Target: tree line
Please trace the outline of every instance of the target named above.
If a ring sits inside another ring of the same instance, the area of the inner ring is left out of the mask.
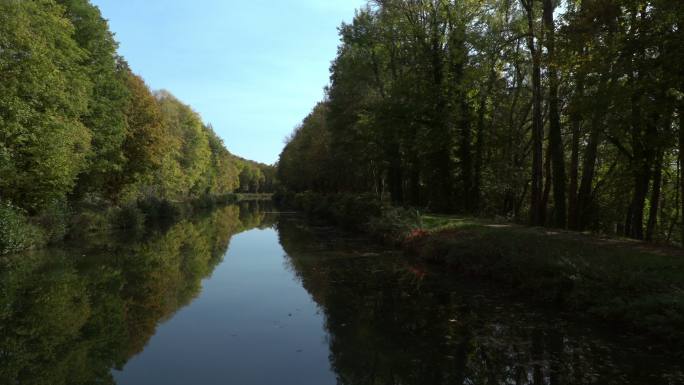
[[[684,158],[684,133],[681,129],[684,88],[682,83],[684,2],[657,0],[376,0],[357,11],[354,21],[339,28],[341,43],[333,63],[325,100],[318,104],[288,140],[277,167],[282,185],[292,191],[371,193],[400,205],[422,207],[432,211],[506,217],[536,225],[623,234],[631,238],[666,241],[683,241],[684,179],[680,173]]]
[[[117,54],[117,43],[99,9],[87,0],[0,0],[0,233],[12,227],[17,216],[44,217],[85,206],[119,205],[150,198],[184,201],[202,197],[223,195],[237,191],[258,192],[272,188],[274,171],[268,166],[239,158],[229,152],[211,126],[204,123],[198,114],[167,91],[152,92],[142,79],[131,70],[124,58]]]

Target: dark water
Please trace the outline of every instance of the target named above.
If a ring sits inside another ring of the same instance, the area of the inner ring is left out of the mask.
[[[313,385],[552,384],[684,384],[684,374],[677,356],[641,345],[636,338],[606,332],[604,327],[574,323],[531,306],[513,302],[504,293],[415,264],[360,237],[339,234],[331,228],[311,226],[294,214],[273,214],[270,205],[254,202],[223,208],[136,241],[124,235],[0,260],[0,384],[160,384]]]

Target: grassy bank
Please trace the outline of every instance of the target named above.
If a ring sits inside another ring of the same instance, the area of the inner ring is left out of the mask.
[[[494,281],[513,293],[602,321],[606,324],[658,339],[684,341],[684,252],[674,249],[657,247],[638,242],[615,239],[606,239],[584,234],[453,217],[418,215],[415,211],[393,208],[369,197],[338,196],[319,196],[312,194],[299,194],[279,198],[308,213],[346,227],[363,231],[403,248],[407,255],[447,266],[458,274]]]

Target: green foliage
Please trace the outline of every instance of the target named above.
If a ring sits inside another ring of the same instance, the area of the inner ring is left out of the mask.
[[[72,38],[74,27],[64,16],[64,9],[52,1],[1,1],[0,6],[0,190],[3,198],[10,201],[31,213],[35,213],[52,202],[62,200],[73,188],[78,174],[84,169],[86,156],[89,150],[91,133],[79,119],[86,111],[91,84],[83,73],[82,62],[87,55]]]
[[[137,207],[137,205],[129,205],[124,207],[118,212],[116,220],[116,226],[121,229],[134,233],[141,233],[145,228],[145,222],[146,220],[145,215],[140,208]]]
[[[55,202],[44,208],[30,220],[39,227],[45,235],[45,240],[49,243],[58,241],[64,238],[69,231],[69,223],[72,212],[65,201]]]
[[[239,187],[238,191],[242,193],[251,193],[255,194],[264,193],[270,193],[274,192],[277,186],[277,179],[275,167],[247,160],[241,158],[237,158],[237,162],[239,171]]]
[[[239,164],[233,160],[233,156],[225,149],[223,142],[216,134],[210,125],[207,129],[207,133],[212,156],[212,166],[209,173],[208,193],[212,195],[223,195],[231,193],[235,191],[240,187],[239,170]]]
[[[429,1],[391,0],[371,3],[357,11],[354,21],[339,28],[341,43],[333,63],[325,100],[318,104],[287,141],[278,164],[278,176],[283,188],[296,192],[341,193],[369,193],[400,206],[411,206],[434,212],[454,212],[507,218],[520,222],[533,218],[535,225],[622,234],[632,238],[682,243],[682,219],[684,183],[680,170],[684,151],[681,93],[684,80],[675,64],[682,62],[681,21],[684,17],[684,3],[664,0],[644,2],[626,0],[604,1],[501,0]]]
[[[9,0],[0,2],[0,198],[25,211],[31,220],[45,229],[46,241],[59,240],[72,227],[75,233],[87,233],[98,228],[138,226],[139,221],[133,213],[126,219],[108,212],[107,207],[133,207],[137,201],[153,200],[178,202],[220,199],[238,190],[249,192],[267,192],[275,189],[275,168],[238,158],[231,154],[210,126],[204,124],[197,113],[164,90],[154,95],[141,78],[133,74],[125,61],[117,53],[117,43],[99,9],[88,0],[53,0],[25,1]],[[151,217],[158,217],[156,208]]]
[[[58,0],[66,9],[65,16],[69,18],[75,28],[73,38],[85,54],[82,61],[82,70],[90,80],[92,87],[87,98],[87,110],[80,117],[80,122],[91,131],[91,150],[88,154],[86,171],[79,177],[78,193],[95,191],[104,193],[106,198],[110,198],[116,194],[118,187],[115,180],[110,180],[111,176],[121,172],[125,163],[125,156],[121,150],[126,137],[126,119],[124,111],[129,94],[126,82],[128,74],[116,54],[117,45],[107,23],[102,17],[98,8],[86,0]]]
[[[417,231],[422,228],[422,220],[420,212],[414,209],[397,207],[385,207],[381,212],[379,216],[374,216],[368,219],[366,227],[368,232],[374,235],[387,243],[396,243],[408,238]]]
[[[329,133],[327,125],[327,108],[325,104],[319,104],[292,135],[281,154],[278,165],[278,178],[287,182],[287,188],[295,191],[318,190],[324,187],[320,184],[330,178],[331,171],[326,168],[330,155]]]
[[[99,210],[85,210],[80,210],[80,211],[71,217],[69,223],[69,231],[68,235],[70,239],[85,239],[94,234],[101,233],[110,230],[112,226],[112,222],[106,212]]]
[[[387,202],[378,200],[375,196],[368,194],[364,195],[350,194],[321,194],[313,192],[297,193],[279,191],[272,199],[280,206],[291,207],[302,211],[314,218],[322,219],[351,230],[363,231],[386,243],[395,245],[399,244],[411,234],[422,227],[423,220],[419,211],[409,208],[394,207]]]
[[[166,91],[162,91],[157,94],[157,99],[160,106],[165,135],[168,142],[162,163],[161,171],[157,177],[156,183],[162,186],[162,196],[171,199],[184,199],[198,192],[203,193],[206,189],[205,182],[202,178],[209,169],[211,161],[211,152],[208,138],[205,132],[205,128],[198,115],[188,106],[183,104]]]
[[[145,217],[148,225],[167,227],[176,222],[183,216],[183,212],[181,206],[166,199],[160,199],[155,197],[155,198],[146,199],[138,202],[137,206],[141,211]]]
[[[123,151],[126,161],[125,165],[118,175],[118,186],[140,183],[159,169],[163,159],[166,144],[159,105],[147,86],[141,78],[129,71],[127,75],[127,82],[130,95],[125,111],[126,121],[126,136],[123,146]]]
[[[0,255],[4,254],[17,252],[41,244],[43,235],[38,228],[30,224],[24,212],[8,203],[0,201]]]

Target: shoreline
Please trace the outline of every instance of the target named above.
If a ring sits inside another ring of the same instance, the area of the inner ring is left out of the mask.
[[[625,331],[636,333],[662,341],[684,341],[684,251],[673,248],[659,247],[641,242],[607,238],[568,231],[489,222],[478,219],[449,216],[429,216],[371,201],[368,196],[334,195],[325,196],[311,193],[275,197],[276,201],[302,211],[310,216],[325,220],[342,227],[366,233],[383,242],[403,250],[405,255],[429,263],[443,266],[456,276],[461,275],[490,281],[517,296],[593,319],[607,327],[618,327]]]

